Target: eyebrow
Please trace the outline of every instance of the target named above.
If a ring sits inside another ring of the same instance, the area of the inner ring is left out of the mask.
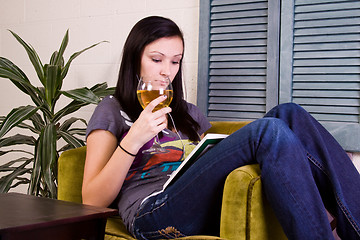
[[[164,56],[166,55],[162,53],[157,51],[152,51],[149,53],[155,53],[159,54],[163,56]],[[172,57],[177,57],[178,56],[182,57],[184,55],[181,53],[179,54],[177,54]]]

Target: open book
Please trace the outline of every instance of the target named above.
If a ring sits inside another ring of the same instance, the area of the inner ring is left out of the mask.
[[[227,137],[229,135],[224,134],[220,134],[210,133],[203,138],[191,152],[187,157],[180,165],[170,176],[168,180],[165,183],[162,190],[154,193],[144,199],[143,202],[150,197],[158,194],[164,191],[167,187],[173,183],[193,164],[204,154],[215,145],[223,139]]]
[[[210,133],[205,136],[191,152],[187,157],[180,165],[170,176],[170,177],[165,183],[163,187],[163,190],[178,179],[181,175],[183,175],[186,170],[193,164],[204,154],[215,145],[223,139],[229,135],[222,134],[218,134]]]

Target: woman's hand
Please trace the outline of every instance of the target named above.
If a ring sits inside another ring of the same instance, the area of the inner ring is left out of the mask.
[[[141,113],[138,119],[134,123],[131,127],[128,133],[124,138],[121,145],[128,150],[127,145],[132,153],[136,153],[142,146],[155,136],[161,131],[167,127],[167,114],[171,112],[171,107],[166,107],[161,109],[153,112],[154,108],[160,103],[166,99],[166,96],[160,96],[149,103]]]

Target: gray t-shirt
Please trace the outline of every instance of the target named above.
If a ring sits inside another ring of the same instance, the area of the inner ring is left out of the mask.
[[[180,164],[183,159],[183,156],[188,154],[192,150],[193,146],[185,135],[179,133],[181,137],[181,142],[177,134],[167,129],[163,130],[163,136],[160,140],[160,144],[171,152],[165,154],[145,155],[141,153],[142,149],[148,149],[152,144],[152,139],[139,150],[129,171],[117,198],[114,202],[118,207],[120,216],[129,230],[132,231],[132,222],[137,211],[143,199],[153,193],[161,190],[163,185],[169,177],[169,176]],[[99,129],[110,131],[119,141],[126,135],[132,124],[132,121],[122,109],[116,98],[112,96],[108,96],[102,100],[96,108],[88,124],[86,137],[94,130]],[[200,135],[210,128],[210,123],[197,107],[193,104],[187,103],[189,113],[200,126],[198,133]],[[184,154],[183,150],[183,145],[187,146]]]

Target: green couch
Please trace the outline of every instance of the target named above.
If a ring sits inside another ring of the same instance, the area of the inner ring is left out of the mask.
[[[235,239],[259,240],[274,239],[280,240],[287,239],[271,208],[268,204],[262,193],[262,189],[259,166],[256,164],[241,167],[230,173],[225,183],[223,197],[222,211],[220,222],[220,237],[210,236],[194,236],[178,239],[226,239],[230,240]],[[59,158],[58,163],[58,199],[68,201],[82,203],[81,193],[82,181],[86,151],[86,147],[82,147],[63,152]],[[112,240],[134,239],[127,231],[124,226],[119,217],[112,217],[107,220],[105,239]],[[212,128],[207,132],[230,134],[249,122],[212,122]]]

